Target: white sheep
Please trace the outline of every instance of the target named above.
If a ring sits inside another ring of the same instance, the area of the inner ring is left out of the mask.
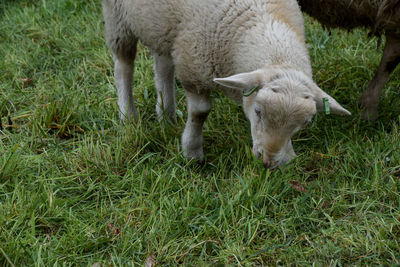
[[[368,85],[360,100],[364,107],[363,118],[368,120],[372,120],[376,119],[378,112],[379,97],[390,75],[400,62],[400,0],[298,0],[301,7],[305,12],[319,20],[324,25],[328,27],[338,27],[349,30],[358,27],[368,27],[373,34],[379,36],[382,34],[386,34],[386,42],[381,61],[379,66],[373,78]]]
[[[174,69],[184,88],[188,106],[188,117],[182,137],[183,154],[188,158],[203,159],[203,140],[202,127],[211,108],[210,91],[219,88],[227,95],[242,103],[246,117],[250,120],[254,155],[263,160],[264,165],[271,168],[285,163],[295,155],[291,142],[291,137],[311,120],[317,109],[323,108],[323,98],[328,99],[332,114],[351,114],[313,82],[310,60],[305,43],[303,18],[296,0],[266,1],[262,0],[103,0],[106,42],[112,51],[115,63],[115,78],[118,91],[118,102],[122,119],[134,116],[136,112],[132,96],[132,73],[138,39],[151,49],[154,59],[155,81],[158,96],[156,109],[160,120],[164,115],[174,121],[175,117]],[[250,96],[242,96],[243,90],[248,91],[257,88]]]

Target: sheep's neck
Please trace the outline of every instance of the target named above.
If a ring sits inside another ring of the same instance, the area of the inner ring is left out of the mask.
[[[247,31],[237,38],[232,40],[232,74],[252,71],[257,69],[269,67],[273,65],[282,66],[280,65],[289,66],[295,69],[302,71],[311,76],[311,66],[307,49],[304,42],[300,40],[294,31],[293,31],[283,23],[275,22],[268,23],[270,24],[257,25]]]

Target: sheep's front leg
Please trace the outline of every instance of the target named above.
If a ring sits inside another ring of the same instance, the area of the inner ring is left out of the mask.
[[[157,100],[156,111],[158,116],[158,120],[161,121],[164,117],[167,118],[173,122],[175,121],[176,106],[175,99],[174,76],[174,67],[172,59],[170,56],[163,55],[153,52],[154,63],[155,81],[156,88],[157,92]]]
[[[186,97],[188,105],[188,116],[185,128],[182,137],[182,142],[183,152],[185,157],[191,159],[203,159],[204,156],[203,151],[203,135],[202,131],[203,125],[211,109],[211,101],[208,93],[202,94],[197,94],[190,92],[186,90]]]
[[[379,97],[390,75],[399,63],[400,61],[400,40],[387,35],[387,38],[381,61],[379,67],[370,83],[360,99],[360,103],[364,106],[363,119],[368,120],[375,120],[377,116],[378,112]]]

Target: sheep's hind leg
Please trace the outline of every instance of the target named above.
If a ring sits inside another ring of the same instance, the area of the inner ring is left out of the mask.
[[[134,66],[134,62],[136,54],[136,50],[137,40],[132,40],[128,48],[113,53],[114,63],[114,74],[118,95],[118,103],[120,114],[120,119],[123,120],[130,119],[137,116],[132,93],[133,74]]]
[[[368,120],[376,120],[378,112],[379,97],[390,75],[399,63],[400,61],[400,39],[394,38],[390,36],[387,36],[386,42],[381,61],[379,67],[370,83],[360,99],[360,103],[364,106],[363,119]]]
[[[193,93],[186,90],[186,95],[188,106],[188,116],[185,128],[182,137],[182,145],[184,156],[189,159],[198,159],[202,160],[204,156],[203,151],[203,125],[211,109],[211,102],[210,98],[209,93],[199,94]]]
[[[158,116],[158,120],[161,121],[164,117],[167,118],[173,122],[175,121],[176,105],[175,99],[174,68],[173,62],[171,57],[166,55],[160,55],[153,51],[154,64],[155,80],[155,84],[157,92],[157,100],[156,111]]]

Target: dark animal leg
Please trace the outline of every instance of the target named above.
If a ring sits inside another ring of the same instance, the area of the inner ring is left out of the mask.
[[[390,75],[399,63],[400,61],[400,39],[395,38],[387,35],[386,43],[384,49],[382,58],[379,67],[370,83],[360,99],[360,103],[364,106],[364,110],[362,115],[364,120],[376,120],[378,112],[379,97]]]

